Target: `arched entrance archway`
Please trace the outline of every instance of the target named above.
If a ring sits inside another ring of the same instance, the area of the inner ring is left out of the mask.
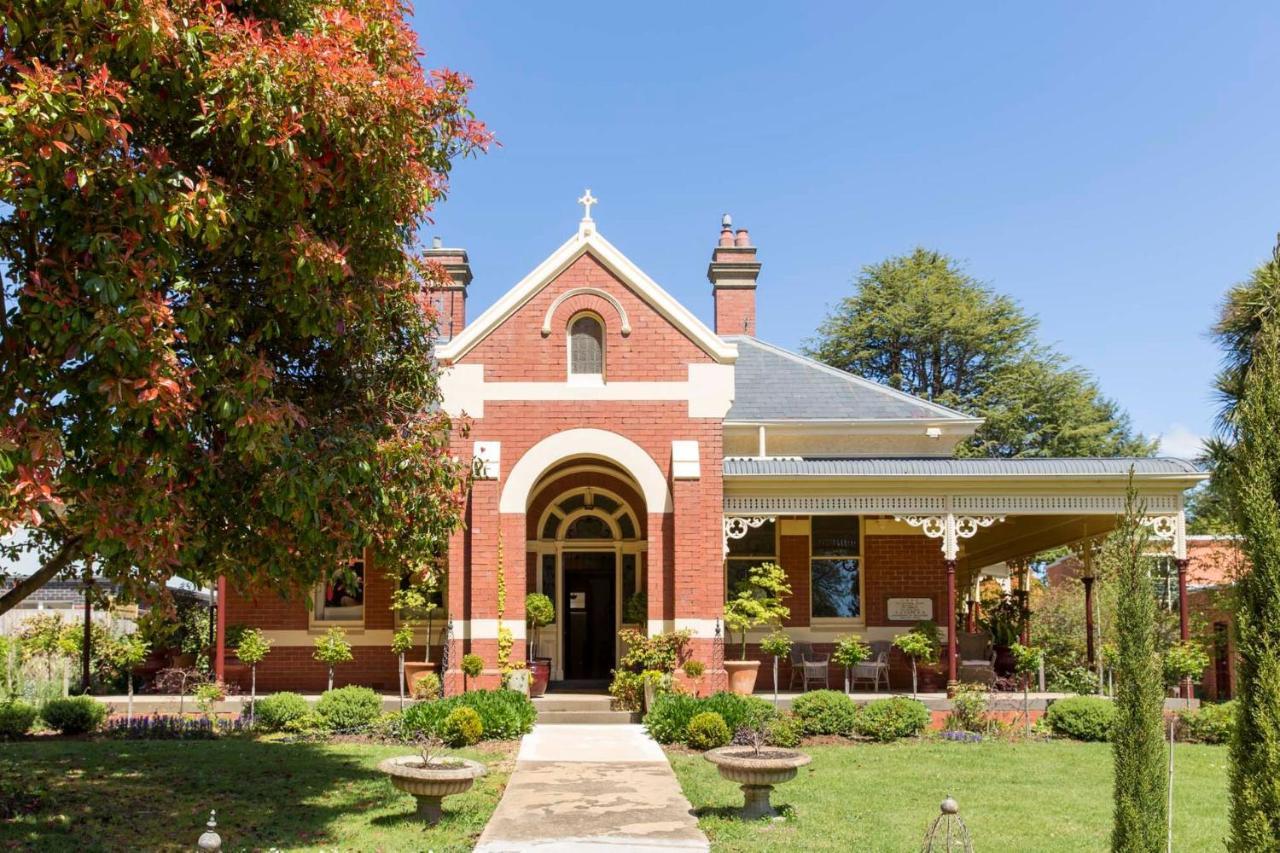
[[[636,483],[620,468],[604,460],[572,460],[549,470],[532,489],[526,516],[533,571],[529,587],[550,597],[556,606],[557,623],[540,630],[536,639],[538,655],[552,658],[552,680],[576,685],[597,684],[607,681],[621,651],[617,635],[623,624],[644,625],[646,612],[645,569],[647,521],[643,497]]]

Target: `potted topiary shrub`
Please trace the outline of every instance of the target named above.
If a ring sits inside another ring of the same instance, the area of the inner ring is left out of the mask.
[[[549,682],[551,663],[550,657],[540,657],[537,653],[539,629],[555,622],[555,608],[550,598],[543,593],[531,593],[526,596],[525,605],[526,622],[528,630],[529,665],[530,676],[529,695],[535,698],[544,695]]]
[[[246,629],[241,633],[236,650],[237,657],[250,668],[251,694],[249,709],[249,723],[251,727],[254,719],[254,704],[256,700],[256,666],[263,661],[269,652],[272,644],[259,629]]]
[[[429,825],[437,823],[442,816],[442,801],[445,796],[463,793],[473,787],[474,780],[486,774],[485,765],[475,761],[445,754],[442,741],[433,737],[424,736],[419,739],[419,754],[389,758],[379,764],[378,769],[389,776],[394,787],[413,796],[417,802],[417,815]]]
[[[348,662],[354,659],[350,643],[346,640],[345,631],[337,627],[333,627],[315,640],[313,658],[319,662],[326,664],[328,673],[328,690],[333,690],[335,666],[339,663]]]
[[[938,660],[940,645],[936,628],[917,626],[893,639],[893,645],[910,659],[912,667],[912,679],[913,697],[918,696],[918,664],[923,663],[931,663]]]
[[[772,787],[795,778],[798,768],[810,764],[810,756],[797,750],[766,746],[772,711],[766,704],[765,709],[753,708],[746,713],[745,727],[749,734],[749,742],[746,746],[730,745],[708,751],[703,756],[715,765],[722,778],[741,786],[744,796],[744,805],[740,815],[747,821],[777,815],[770,801]]]
[[[779,665],[780,659],[789,655],[792,647],[792,641],[785,631],[779,629],[774,631],[764,638],[761,643],[761,650],[773,658],[773,682],[774,704],[776,708],[778,702]]]
[[[392,636],[391,650],[398,657],[398,671],[399,701],[400,708],[403,712],[407,684],[405,655],[412,650],[413,645],[412,626],[404,624],[395,631]]]
[[[435,615],[440,609],[435,600],[438,584],[436,576],[428,571],[410,579],[392,594],[392,609],[396,611],[401,620],[401,629],[407,629],[411,632],[418,623],[425,623],[426,629],[423,661],[411,661],[406,658],[403,663],[403,678],[406,691],[413,696],[416,692],[415,684],[425,673],[436,671],[437,664],[431,661],[431,646]]]
[[[851,681],[850,677],[852,669],[871,657],[871,650],[869,645],[854,636],[850,635],[839,639],[832,655],[832,661],[843,667],[845,693],[849,693],[851,689]]]
[[[753,694],[760,662],[746,660],[747,636],[750,629],[764,625],[779,626],[789,615],[789,609],[782,604],[782,598],[792,593],[784,570],[775,563],[765,563],[751,568],[746,579],[738,585],[735,595],[725,604],[724,617],[726,630],[731,635],[737,633],[740,638],[741,657],[737,660],[725,660],[724,665],[728,674],[730,691],[741,695]]]
[[[464,692],[470,690],[469,681],[480,676],[483,671],[484,665],[484,660],[479,654],[468,654],[463,656],[460,667],[464,675]]]

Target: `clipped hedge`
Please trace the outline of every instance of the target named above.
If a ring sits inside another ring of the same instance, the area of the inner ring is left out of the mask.
[[[704,750],[714,749],[728,744],[731,739],[731,732],[721,715],[713,711],[703,711],[694,716],[689,723],[685,739],[688,746],[695,749]]]
[[[1054,734],[1082,741],[1108,741],[1116,718],[1115,706],[1109,699],[1093,696],[1072,696],[1051,702],[1044,717]]]
[[[311,710],[307,700],[299,694],[285,691],[277,693],[258,699],[254,705],[254,724],[269,730],[283,730],[288,725],[306,716]]]
[[[522,693],[505,689],[472,691],[437,701],[420,702],[406,709],[402,717],[401,729],[405,737],[411,737],[420,732],[439,736],[442,723],[458,707],[472,708],[481,720],[484,738],[495,740],[513,740],[531,731],[537,712],[530,699]]]
[[[340,731],[364,728],[377,719],[381,712],[381,697],[370,688],[351,685],[324,692],[318,701],[315,709],[327,728]]]
[[[1183,710],[1178,713],[1180,735],[1185,740],[1209,744],[1225,744],[1230,742],[1234,732],[1236,721],[1237,704],[1235,699],[1227,702],[1216,704],[1204,704],[1197,710]]]
[[[800,695],[793,700],[791,709],[805,734],[814,735],[850,735],[854,730],[858,709],[856,703],[848,696],[843,693],[832,690],[818,690]]]
[[[45,703],[40,712],[40,716],[48,726],[66,735],[82,734],[94,731],[101,726],[109,712],[106,705],[88,696],[75,696],[77,697],[55,699]]]
[[[919,701],[904,696],[871,701],[859,709],[854,724],[854,731],[859,735],[883,742],[920,735],[930,722],[930,714],[926,706]]]
[[[650,736],[660,743],[677,743],[685,740],[690,722],[697,714],[708,712],[718,714],[732,734],[743,726],[753,714],[760,714],[767,718],[775,716],[776,712],[771,703],[757,697],[741,696],[728,692],[720,692],[702,699],[686,694],[670,693],[659,695],[643,722]]]
[[[10,700],[0,704],[0,739],[11,739],[23,736],[30,730],[37,716],[37,712],[34,706],[19,700]]]

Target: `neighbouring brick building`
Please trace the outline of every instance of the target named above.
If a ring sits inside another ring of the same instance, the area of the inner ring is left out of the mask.
[[[1182,492],[1204,478],[1194,465],[1175,459],[956,459],[953,449],[981,424],[974,418],[817,363],[757,338],[756,289],[761,266],[746,230],[733,231],[726,217],[707,270],[714,302],[714,323],[709,327],[599,234],[588,212],[573,235],[494,304],[470,320],[465,294],[472,276],[466,251],[437,247],[430,252],[453,276],[437,296],[444,318],[438,350],[445,410],[470,426],[454,435],[454,451],[476,464],[463,527],[450,539],[443,617],[419,641],[448,648],[447,689],[462,689],[457,665],[464,653],[479,653],[489,667],[477,684],[495,684],[500,625],[513,634],[515,660],[525,656],[524,594],[543,591],[555,602],[558,619],[537,637],[539,653],[552,658],[552,682],[606,680],[619,655],[618,629],[628,622],[650,632],[689,629],[694,654],[707,663],[706,686],[724,684],[722,610],[727,590],[751,565],[772,560],[785,568],[793,587],[787,631],[822,650],[847,633],[882,642],[928,618],[947,628],[963,594],[982,574],[1048,548],[1098,537],[1115,525],[1131,467],[1156,531],[1177,558],[1185,556]],[[372,555],[365,555],[361,588],[317,588],[310,602],[224,589],[226,622],[263,627],[276,645],[257,675],[260,688],[320,688],[326,669],[311,659],[313,639],[333,624],[346,627],[356,659],[338,667],[338,681],[395,689],[390,582]],[[499,567],[506,589],[504,614],[498,610]],[[894,661],[894,682],[910,676]]]

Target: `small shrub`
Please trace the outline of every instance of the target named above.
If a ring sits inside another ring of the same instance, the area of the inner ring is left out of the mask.
[[[487,691],[473,691],[438,701],[417,703],[405,711],[402,718],[402,736],[408,738],[422,734],[442,737],[439,729],[450,713],[460,707],[470,708],[478,714],[482,722],[484,737],[497,740],[513,740],[531,731],[537,712],[531,700],[523,694],[512,690],[491,690]]]
[[[257,700],[254,710],[254,719],[256,724],[268,730],[281,730],[292,721],[302,717],[309,713],[310,707],[306,699],[297,693],[289,692],[279,692]]]
[[[679,742],[683,739],[689,723],[700,710],[704,701],[685,694],[668,693],[658,697],[644,720],[646,731],[659,743],[667,744]],[[720,718],[725,719],[723,713]]]
[[[438,700],[441,696],[441,680],[438,674],[430,671],[422,674],[415,680],[412,693],[412,698],[421,701],[431,701]]]
[[[381,697],[369,688],[357,686],[346,686],[341,688],[327,691],[320,697],[315,710],[325,722],[327,727],[334,730],[345,730],[362,728],[374,721],[381,712]]]
[[[386,740],[400,740],[403,736],[403,714],[397,711],[384,713],[371,723],[368,730],[369,736]]]
[[[210,717],[213,712],[213,703],[225,700],[227,694],[226,687],[221,681],[209,681],[196,686],[194,693],[197,705],[202,713]]]
[[[692,658],[682,663],[681,668],[685,675],[689,678],[696,681],[702,677],[705,671],[705,665],[702,661]]]
[[[324,732],[328,729],[324,718],[315,711],[309,710],[302,715],[291,719],[282,726],[283,731],[299,734],[310,734]]]
[[[10,700],[0,704],[0,739],[11,739],[20,737],[26,734],[34,723],[37,715],[36,709],[28,703],[18,700]]]
[[[814,735],[848,735],[853,732],[858,711],[857,706],[850,697],[840,692],[831,690],[818,690],[797,696],[792,704],[792,711],[805,734]]]
[[[769,719],[777,715],[777,711],[771,703],[761,698],[753,696],[742,696],[726,691],[722,691],[701,700],[695,712],[708,711],[718,713],[733,732],[757,718]]]
[[[1048,687],[1051,692],[1060,692],[1087,695],[1093,695],[1098,693],[1100,683],[1096,672],[1088,667],[1076,666],[1061,672],[1049,679]]]
[[[799,746],[803,731],[799,720],[793,716],[785,715],[780,715],[766,723],[766,740],[769,745],[781,748],[794,748]]]
[[[1083,741],[1108,741],[1116,718],[1116,709],[1112,702],[1104,698],[1091,696],[1073,696],[1055,701],[1047,708],[1046,719],[1051,730],[1055,734]]]
[[[1184,740],[1210,744],[1222,744],[1229,743],[1234,732],[1236,719],[1236,700],[1217,704],[1205,704],[1196,710],[1183,710],[1179,712],[1179,731]]]
[[[468,746],[477,743],[484,734],[484,728],[480,716],[472,707],[456,707],[444,719],[439,726],[438,735],[446,744],[452,747]]]
[[[108,709],[106,705],[88,696],[78,696],[69,698],[56,699],[46,703],[41,710],[40,716],[48,726],[66,735],[82,734],[96,730],[106,718]]]
[[[718,713],[707,711],[696,714],[688,724],[685,741],[691,748],[701,750],[708,750],[717,748],[728,744],[731,738],[731,733],[724,719]]]
[[[882,742],[919,735],[928,725],[930,718],[929,710],[922,702],[904,697],[892,698],[872,701],[859,710],[853,730],[860,735]]]
[[[980,733],[988,730],[989,722],[987,715],[988,699],[985,687],[975,684],[963,684],[958,686],[952,698],[952,707],[947,718],[947,728],[952,731],[976,732]]]
[[[613,707],[618,710],[640,711],[642,707],[643,695],[643,679],[640,673],[620,669],[614,671],[613,678],[610,684],[608,690],[612,698]]]

